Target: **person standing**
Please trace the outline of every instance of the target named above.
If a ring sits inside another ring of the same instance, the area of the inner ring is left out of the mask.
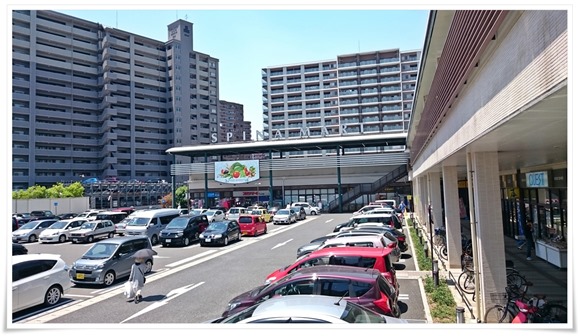
[[[524,235],[526,239],[527,255],[527,260],[532,260],[531,253],[534,244],[533,233],[533,228],[532,221],[528,220],[524,228]]]
[[[136,283],[135,290],[134,303],[138,304],[137,303],[142,300],[142,289],[145,283],[145,268],[144,259],[140,258],[135,258],[135,262],[132,266],[130,275],[128,281]]]

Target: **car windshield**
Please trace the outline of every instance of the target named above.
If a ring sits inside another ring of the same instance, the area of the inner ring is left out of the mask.
[[[31,216],[43,216],[46,214],[42,211],[33,211],[29,214],[31,214]]]
[[[80,229],[91,229],[95,227],[96,225],[96,223],[94,222],[86,222],[81,225]]]
[[[301,212],[301,208],[299,207],[294,207],[290,209],[294,210],[296,212]]]
[[[39,223],[40,222],[34,221],[32,222],[27,223],[20,227],[20,229],[34,229]]]
[[[254,210],[250,213],[253,215],[262,215],[262,211],[260,210]]]
[[[168,229],[182,229],[186,227],[188,223],[189,219],[189,218],[182,217],[178,217],[171,220],[171,222],[165,227]]]
[[[82,257],[84,259],[105,259],[110,257],[116,250],[118,245],[110,243],[97,243],[90,248]]]
[[[69,223],[66,221],[57,221],[48,228],[51,229],[62,229]]]
[[[209,210],[204,213],[208,216],[213,216],[216,212],[215,210]]]
[[[132,219],[127,225],[132,226],[146,226],[149,224],[150,220],[150,218],[142,217],[136,217]]]
[[[190,212],[194,215],[198,215],[202,213],[204,211],[200,209],[195,209]]]
[[[289,215],[290,213],[290,211],[288,210],[284,210],[286,209],[277,211],[277,215]]]
[[[260,304],[256,304],[252,306],[245,309],[240,312],[229,317],[223,320],[221,323],[237,323],[252,316],[252,315],[255,310],[259,305]]]
[[[227,224],[223,222],[214,222],[208,226],[206,230],[210,230],[225,231],[226,227],[227,229]]]
[[[230,209],[229,213],[232,214],[236,214],[240,212],[240,209],[233,208],[231,209]]]

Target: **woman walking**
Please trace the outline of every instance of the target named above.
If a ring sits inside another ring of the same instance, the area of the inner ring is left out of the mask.
[[[133,284],[134,282],[135,294],[134,299],[134,303],[138,304],[137,303],[142,300],[142,294],[141,292],[145,282],[145,266],[143,258],[135,258],[135,262],[132,266],[130,275],[128,281]]]

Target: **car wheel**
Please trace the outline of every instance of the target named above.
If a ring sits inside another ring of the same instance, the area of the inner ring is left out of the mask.
[[[258,236],[258,232],[257,227],[254,232],[253,236],[256,237]]]
[[[199,232],[196,232],[194,236],[194,240],[199,240],[199,234],[200,236]]]
[[[28,241],[29,242],[31,243],[36,241],[36,236],[34,235],[30,235]]]
[[[264,231],[263,233],[266,234],[267,232],[267,226],[265,226]]]
[[[312,215],[316,215],[316,212],[315,211],[311,211],[310,215],[311,214]]]
[[[167,244],[162,244],[162,247],[167,247],[169,245]]]
[[[228,239],[227,235],[224,239],[224,241],[223,246],[227,246],[229,242]]]
[[[202,247],[204,247],[206,245],[200,242],[199,246]]]
[[[152,270],[153,265],[153,261],[151,260],[147,260],[145,263],[145,272],[146,274],[151,272]]]
[[[112,271],[108,271],[105,275],[103,280],[103,284],[107,287],[112,285],[116,279],[115,273]]]
[[[157,235],[153,235],[151,239],[151,243],[153,246],[157,245],[159,241],[158,242],[158,238]]]
[[[87,239],[88,243],[92,243],[94,241],[94,237],[92,236],[88,236]]]
[[[190,243],[189,238],[185,237],[187,238],[184,238],[184,246],[188,246]]]
[[[241,240],[240,235],[240,233],[238,232],[236,237],[236,241],[240,241]]]
[[[113,238],[115,233],[114,232],[110,232],[108,235],[108,238]]]
[[[61,299],[62,295],[62,291],[61,290],[58,286],[54,285],[48,289],[45,295],[44,304],[47,306],[53,306],[58,303]]]
[[[60,237],[59,235],[59,242],[62,243],[66,242],[66,237],[65,235],[61,235]]]

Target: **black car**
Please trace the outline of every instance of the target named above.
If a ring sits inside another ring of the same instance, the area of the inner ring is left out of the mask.
[[[187,246],[192,242],[198,240],[201,233],[205,231],[209,224],[207,216],[203,214],[199,215],[183,215],[172,219],[163,230],[161,230],[159,239],[163,247],[172,245],[183,246]]]
[[[21,255],[28,254],[28,251],[26,247],[21,244],[17,243],[12,243],[12,255]]]
[[[239,225],[234,219],[229,221],[223,221],[215,222],[211,223],[203,233],[199,235],[200,241],[200,246],[213,245],[221,245],[225,246],[229,244],[230,241],[239,241],[240,239],[241,233]]]
[[[57,218],[62,220],[65,219],[70,219],[74,218],[79,214],[75,213],[64,213],[56,216]]]

